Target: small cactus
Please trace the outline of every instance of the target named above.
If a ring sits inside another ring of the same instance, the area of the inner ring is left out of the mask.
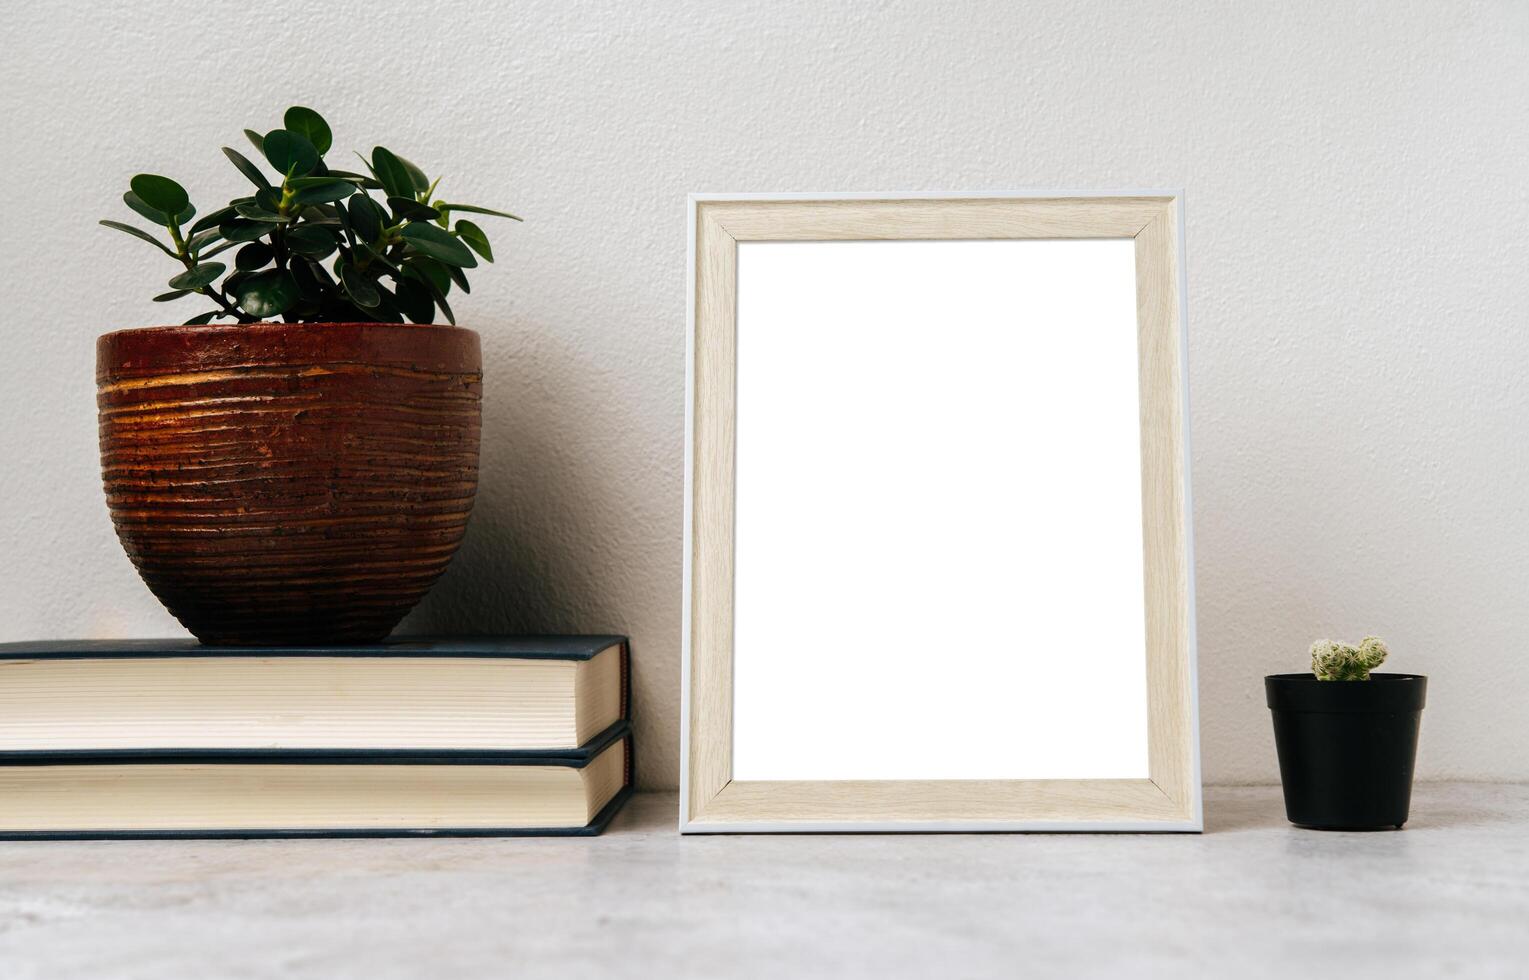
[[[1368,681],[1370,672],[1387,659],[1388,649],[1382,640],[1373,636],[1366,636],[1357,647],[1324,639],[1314,642],[1311,647],[1312,669],[1317,679],[1327,681]]]

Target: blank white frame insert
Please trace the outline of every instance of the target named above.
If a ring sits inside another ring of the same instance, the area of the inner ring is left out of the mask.
[[[734,778],[747,780],[1144,778],[1148,775],[1144,596],[1134,251],[1132,239],[1096,240],[739,243],[733,760]]]

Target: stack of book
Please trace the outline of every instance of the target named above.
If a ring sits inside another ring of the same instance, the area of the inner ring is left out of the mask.
[[[630,793],[633,761],[628,718],[628,643],[617,636],[389,640],[376,646],[261,649],[201,646],[191,641],[56,641],[0,644],[0,838],[356,836],[600,834]]]

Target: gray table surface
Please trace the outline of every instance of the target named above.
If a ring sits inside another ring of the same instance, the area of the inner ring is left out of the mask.
[[[604,837],[593,839],[12,843],[0,845],[0,975],[9,980],[109,977],[643,977],[1281,977],[1529,976],[1529,786],[1443,783],[1418,786],[1411,821],[1402,832],[1358,834],[1299,831],[1284,822],[1276,787],[1208,788],[1206,834],[1150,836],[1025,835],[680,837],[674,832],[676,801],[671,794],[639,794]]]

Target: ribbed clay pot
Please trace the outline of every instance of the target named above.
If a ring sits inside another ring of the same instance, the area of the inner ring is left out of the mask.
[[[105,492],[118,537],[152,593],[204,643],[246,645],[366,643],[383,639],[441,575],[463,537],[477,485],[480,430],[481,364],[478,334],[454,327],[381,324],[264,324],[139,328],[106,334],[97,343],[99,428]]]

